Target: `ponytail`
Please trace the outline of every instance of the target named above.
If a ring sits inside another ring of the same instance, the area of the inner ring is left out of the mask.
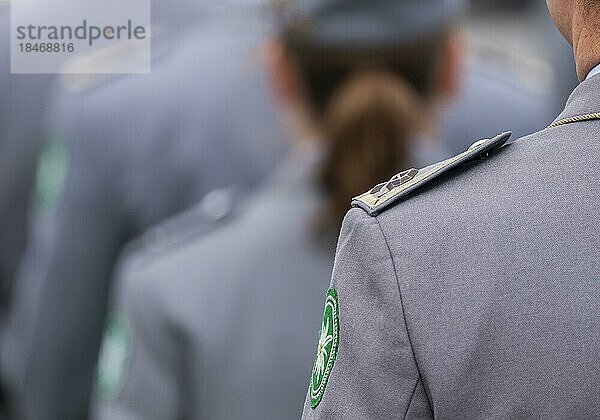
[[[351,198],[390,178],[409,164],[411,147],[408,139],[414,131],[419,115],[419,96],[410,85],[394,73],[383,70],[358,71],[343,83],[333,94],[325,109],[323,124],[325,138],[328,143],[328,152],[322,168],[321,179],[326,198],[325,207],[320,213],[319,226],[328,230],[333,229],[337,230],[349,206]]]
[[[307,103],[322,133],[326,154],[320,175],[320,180],[325,202],[316,221],[319,234],[337,233],[352,198],[387,180],[413,163],[411,154],[415,148],[411,141],[418,127],[427,103],[433,94],[435,73],[447,34],[444,30],[413,43],[367,48],[336,48],[298,41],[291,32],[283,32],[282,39],[293,57],[306,94]]]

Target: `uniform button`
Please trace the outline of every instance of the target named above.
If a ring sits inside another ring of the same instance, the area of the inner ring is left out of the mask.
[[[470,151],[476,149],[480,147],[490,139],[483,139],[474,143],[470,146],[468,150]]]

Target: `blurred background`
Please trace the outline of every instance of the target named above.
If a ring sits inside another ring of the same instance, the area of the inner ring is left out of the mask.
[[[218,230],[237,227],[236,221],[258,201],[269,201],[259,191],[280,188],[270,178],[283,167],[296,165],[286,160],[298,129],[293,113],[281,104],[286,84],[277,78],[278,60],[266,46],[279,29],[275,16],[285,3],[262,0],[156,0],[152,2],[152,74],[143,75],[10,75],[9,4],[0,2],[0,372],[3,417],[20,419],[142,418],[119,409],[119,400],[138,390],[149,399],[168,393],[158,374],[123,386],[131,355],[119,337],[120,329],[106,324],[110,307],[129,304],[120,299],[119,282],[172,252]],[[557,116],[577,82],[570,46],[557,34],[542,0],[471,1],[459,22],[458,63],[453,91],[436,110],[438,124],[420,144],[407,165],[420,168],[460,152],[477,140],[510,130],[518,138],[545,128]],[[321,309],[336,238],[326,240],[323,270],[312,274],[317,277],[308,307]],[[314,347],[314,333],[310,333],[303,375],[297,381],[302,389],[278,414],[261,418],[294,418],[285,414],[294,404],[299,417]],[[216,239],[199,248],[221,265],[240,264],[234,240],[229,253]],[[306,319],[309,331],[319,331],[319,309],[314,310],[315,319],[299,315],[294,324]],[[161,295],[177,294],[178,283],[169,279],[162,284]],[[255,243],[276,243],[270,230],[265,230]],[[124,296],[135,296],[144,307],[143,292],[129,289]],[[137,321],[153,329],[155,313]],[[405,167],[396,167],[377,180],[382,183]],[[244,261],[248,278],[255,276],[253,261]],[[103,376],[97,367],[101,347],[100,364],[114,371]],[[196,392],[189,383],[185,389],[175,387],[175,394]],[[294,224],[293,210],[278,223]],[[96,395],[101,392],[113,394],[109,404]],[[206,271],[199,261],[197,269],[195,276]],[[144,405],[142,397],[128,408]],[[169,306],[185,300],[166,299]],[[184,277],[175,268],[171,277]],[[272,220],[274,232],[282,227]],[[304,172],[316,171],[308,164]],[[127,60],[120,55],[108,59]]]

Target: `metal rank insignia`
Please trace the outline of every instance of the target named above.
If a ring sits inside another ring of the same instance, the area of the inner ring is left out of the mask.
[[[352,206],[364,209],[370,216],[376,216],[382,211],[420,187],[452,169],[471,161],[488,157],[491,152],[500,148],[507,142],[511,135],[509,131],[490,139],[485,139],[477,141],[464,152],[441,162],[419,170],[413,168],[402,172],[394,176],[387,182],[379,184],[368,192],[353,199]]]
[[[416,169],[412,168],[394,176],[391,180],[386,183],[379,184],[370,191],[369,193],[378,198],[380,198],[394,189],[410,181],[420,172]]]

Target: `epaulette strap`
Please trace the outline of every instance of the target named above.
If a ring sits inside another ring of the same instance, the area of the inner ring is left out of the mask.
[[[186,245],[211,232],[236,217],[243,206],[240,204],[242,197],[236,188],[231,187],[214,190],[206,194],[200,202],[189,208],[165,220],[150,228],[136,239],[129,243],[124,253],[126,262],[129,267],[135,267],[147,265],[149,261],[154,261],[158,255],[163,256]]]
[[[488,156],[490,152],[503,146],[508,140],[512,133],[507,132],[490,139],[479,140],[471,146],[464,152],[441,162],[419,170],[415,169],[410,169],[394,176],[390,181],[378,185],[368,192],[356,197],[352,201],[352,206],[364,209],[369,215],[374,216],[378,215],[383,210],[415,190],[453,168],[479,158],[484,158]]]

